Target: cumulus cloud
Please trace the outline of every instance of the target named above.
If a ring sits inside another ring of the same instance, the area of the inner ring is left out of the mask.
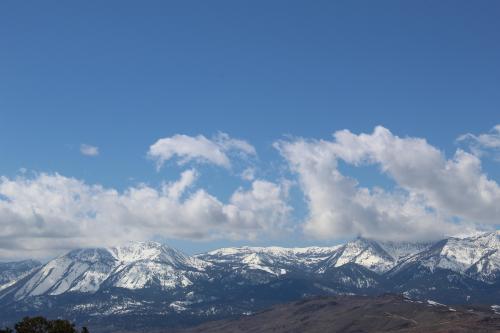
[[[201,240],[222,238],[237,239],[254,239],[260,235],[269,235],[285,227],[291,209],[286,202],[287,186],[256,179],[248,189],[241,188],[236,190],[226,203],[202,189],[196,189],[189,193],[185,192],[196,180],[197,172],[189,169],[183,173],[178,181],[166,184],[157,189],[146,185],[135,186],[122,191],[97,185],[90,185],[81,180],[56,174],[41,173],[33,177],[0,178],[0,258],[5,259],[32,257],[47,257],[75,247],[102,246],[116,245],[132,239],[143,240],[157,236]]]
[[[99,154],[99,149],[98,147],[86,144],[81,144],[80,147],[80,153],[86,156],[92,156],[92,157],[100,155]]]
[[[481,163],[478,157],[459,149],[450,160],[439,150],[420,138],[399,138],[383,127],[376,127],[373,133],[356,135],[347,130],[335,132],[333,140],[313,140],[299,139],[276,142],[276,146],[289,163],[291,170],[298,174],[300,184],[309,205],[309,217],[303,228],[310,235],[326,238],[340,238],[359,234],[369,237],[385,239],[428,239],[456,233],[469,223],[497,225],[500,214],[500,187],[495,181],[488,179],[481,169]],[[337,166],[340,160],[354,166],[376,165],[397,183],[397,188],[391,190],[362,187],[357,180],[342,174]]]
[[[182,173],[180,179],[174,182],[172,182],[163,187],[163,191],[168,197],[178,199],[185,191],[188,188],[195,182],[198,177],[197,171],[193,169],[187,170]]]
[[[192,136],[178,134],[170,137],[160,139],[150,146],[148,153],[149,157],[156,161],[158,169],[167,161],[176,157],[180,165],[193,161],[203,163],[209,163],[226,168],[231,168],[231,162],[228,154],[235,153],[242,156],[256,155],[255,148],[246,141],[232,138],[227,133],[220,133],[211,139],[209,139],[202,135]]]
[[[495,158],[500,160],[500,124],[495,126],[491,129],[489,133],[485,133],[476,135],[469,133],[464,134],[457,138],[457,142],[462,143],[468,144],[472,152],[477,156],[481,156],[487,153],[491,153]]]
[[[194,167],[183,171],[178,179],[155,187],[142,184],[122,190],[89,184],[84,181],[54,173],[22,173],[15,178],[0,177],[0,259],[47,257],[75,247],[117,245],[132,239],[144,240],[156,237],[198,240],[229,239],[250,240],[274,235],[279,236],[296,227],[290,224],[292,209],[288,195],[291,184],[298,184],[306,199],[308,210],[307,218],[300,225],[306,236],[327,239],[342,239],[358,235],[380,239],[399,240],[430,240],[480,227],[497,227],[500,222],[500,186],[483,172],[479,154],[459,149],[450,157],[421,138],[399,137],[380,125],[371,133],[356,134],[346,130],[338,131],[328,140],[293,138],[277,141],[275,145],[298,180],[267,181],[256,178],[256,170],[252,163],[244,163],[246,168],[235,173],[245,180],[246,187],[238,188],[224,201],[195,185],[200,175]],[[148,154],[160,166],[172,158],[182,165],[189,162],[213,164],[232,171],[237,159],[256,155],[255,148],[245,141],[232,138],[222,132],[213,137],[177,135],[159,140],[150,147]],[[380,173],[395,181],[394,188],[366,187],[345,172],[350,168],[338,167],[342,162],[353,168],[363,166],[376,166]],[[498,125],[489,134],[466,135],[468,140],[488,149],[498,149],[496,138],[500,129]]]

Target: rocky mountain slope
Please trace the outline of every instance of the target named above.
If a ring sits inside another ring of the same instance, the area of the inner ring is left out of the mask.
[[[0,291],[9,287],[14,284],[19,280],[30,274],[32,271],[41,266],[40,262],[32,260],[27,260],[23,261],[15,262],[0,263]]]
[[[94,293],[103,287],[112,287],[130,289],[140,289],[155,286],[162,290],[174,289],[192,284],[192,280],[204,275],[204,271],[210,264],[171,248],[154,242],[137,242],[126,246],[107,249],[82,249],[74,250],[45,264],[20,283],[14,285],[3,293],[0,297],[12,296],[14,300],[20,300],[31,296],[50,295],[59,295],[72,292],[87,293]]]
[[[429,332],[500,332],[500,315],[490,309],[471,309],[446,306],[432,301],[424,302],[418,302],[392,295],[385,295],[378,297],[345,296],[314,298],[281,305],[272,308],[252,315],[244,316],[236,320],[226,320],[207,323],[197,327],[180,331],[184,333],[241,333],[247,332],[264,333],[270,332],[277,333],[313,333],[328,332],[335,333],[364,332],[368,333],[373,332]]]

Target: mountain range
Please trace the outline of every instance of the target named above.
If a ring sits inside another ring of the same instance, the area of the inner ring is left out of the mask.
[[[114,331],[119,327],[134,330],[157,327],[178,327],[198,324],[206,321],[250,314],[272,305],[316,295],[377,295],[389,292],[401,294],[410,299],[424,301],[430,300],[445,304],[483,304],[492,305],[500,303],[500,232],[496,231],[462,238],[452,237],[435,242],[418,243],[402,242],[385,242],[359,237],[345,244],[329,247],[286,248],[278,247],[251,247],[225,248],[192,256],[157,242],[134,242],[124,246],[109,248],[77,249],[43,264],[32,260],[10,263],[0,263],[0,325],[10,324],[25,315],[42,314],[51,317],[63,317],[91,327],[96,331]]]

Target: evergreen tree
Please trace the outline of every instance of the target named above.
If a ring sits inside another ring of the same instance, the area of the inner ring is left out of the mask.
[[[66,320],[57,319],[55,320],[47,320],[46,318],[38,316],[40,317],[25,317],[19,322],[15,324],[15,332],[18,333],[79,333],[79,332],[72,323]],[[0,333],[15,333],[12,329],[6,327],[5,329],[0,329]],[[82,327],[81,333],[90,333],[86,327]]]
[[[26,317],[21,321],[15,324],[15,329],[17,333],[48,333],[49,325],[49,321],[43,317]]]
[[[49,328],[47,333],[78,333],[73,324],[66,320],[62,320],[58,319],[57,320],[53,320],[49,322]]]

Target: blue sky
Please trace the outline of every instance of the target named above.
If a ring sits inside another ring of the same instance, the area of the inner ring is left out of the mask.
[[[0,174],[14,180],[23,167],[30,173],[55,173],[121,191],[142,182],[156,188],[163,182],[175,181],[186,168],[196,168],[200,175],[196,184],[225,203],[239,186],[247,189],[251,184],[240,179],[237,166],[229,171],[212,164],[194,162],[179,166],[175,158],[158,171],[147,150],[158,140],[180,134],[212,138],[220,131],[254,145],[258,156],[233,164],[250,163],[256,168],[257,178],[276,183],[284,179],[300,181],[301,172],[288,172],[289,162],[273,145],[278,139],[293,140],[299,137],[332,140],[332,133],[346,128],[353,134],[372,133],[378,124],[386,128],[395,136],[424,138],[451,159],[460,145],[455,141],[460,135],[487,133],[500,122],[500,45],[498,41],[500,3],[496,1],[376,1],[152,1],[90,1],[77,3],[5,1],[0,4],[0,168]],[[226,236],[212,241],[168,240],[190,252],[228,244],[265,244],[300,245],[336,242],[310,238],[297,231],[290,236],[272,240],[228,240]],[[338,166],[343,173],[355,178],[364,186],[391,189],[397,181],[379,171],[383,162],[356,167],[351,162]],[[300,225],[310,210],[304,198],[304,188],[296,185],[290,189],[289,205],[294,211],[289,219]],[[482,171],[496,183],[500,178],[496,152],[480,155]],[[90,157],[80,154],[81,143],[99,147],[99,156]]]

